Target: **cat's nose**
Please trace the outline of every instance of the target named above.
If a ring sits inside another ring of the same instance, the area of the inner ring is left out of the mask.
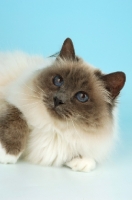
[[[62,104],[64,104],[64,102],[56,97],[53,98],[54,102],[54,107],[56,107]]]

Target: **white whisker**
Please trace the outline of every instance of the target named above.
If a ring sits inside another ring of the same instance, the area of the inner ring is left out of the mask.
[[[31,98],[19,98],[21,99],[17,98],[20,100],[25,100],[25,101],[29,100],[29,101],[33,99]]]
[[[37,108],[37,104],[34,108],[34,104],[31,108],[30,106],[31,111],[30,113],[29,111],[27,116],[33,115],[31,116],[35,115],[33,114],[37,112],[36,111],[35,109]],[[33,109],[35,110],[32,110]]]
[[[76,115],[76,116],[82,118],[83,119],[87,119],[81,115],[77,114]]]
[[[85,117],[75,112],[71,112],[73,113],[75,117],[79,117],[83,119],[87,119]]]
[[[42,103],[40,102],[33,102],[35,103],[24,104],[26,105],[23,104],[22,106],[31,106],[32,105]]]
[[[24,84],[25,86],[32,91],[36,93],[38,92],[28,86],[25,82]]]
[[[47,94],[43,91],[45,90],[43,90],[37,85],[35,86],[39,88],[37,89],[40,89],[42,92],[42,94],[38,91],[35,90],[31,88],[26,84],[24,83],[27,88],[34,92],[36,93],[34,94],[38,93],[41,97],[42,95],[45,96],[46,98]]]
[[[69,133],[69,127],[68,120],[65,116],[67,123],[67,130]]]
[[[37,89],[39,89],[44,93],[42,94],[46,95],[43,89],[41,88],[37,85],[35,86],[39,88]]]
[[[32,97],[40,99],[40,97],[38,96],[30,95],[25,93],[19,92],[14,92],[14,94],[23,94],[23,95]]]
[[[80,138],[81,138],[77,130],[76,129],[75,125],[72,119],[70,118],[73,125],[73,127],[75,131],[79,137]]]

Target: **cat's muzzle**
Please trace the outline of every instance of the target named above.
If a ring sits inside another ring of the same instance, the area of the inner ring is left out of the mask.
[[[57,98],[59,97],[55,97],[53,98],[54,102],[54,107],[56,107],[63,104],[65,103],[61,100]]]

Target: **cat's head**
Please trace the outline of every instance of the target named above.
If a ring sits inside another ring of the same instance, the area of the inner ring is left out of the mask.
[[[76,56],[73,44],[71,39],[67,38],[63,44],[59,55],[56,59],[52,66],[45,69],[40,73],[37,79],[36,84],[42,93],[43,103],[46,107],[50,115],[53,119],[62,121],[72,120],[78,124],[81,124],[94,127],[100,127],[106,118],[112,118],[112,111],[120,91],[123,87],[125,82],[125,74],[122,72],[117,72],[105,75],[99,70],[92,67],[87,64],[80,58]]]

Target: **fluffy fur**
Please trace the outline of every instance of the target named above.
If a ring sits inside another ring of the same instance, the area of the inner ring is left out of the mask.
[[[75,56],[74,48],[71,40],[67,39],[63,45],[60,54],[56,60],[52,58],[43,59],[43,57],[31,56],[20,52],[12,53],[0,53],[0,128],[1,126],[0,133],[0,162],[3,163],[15,163],[21,154],[23,158],[35,164],[61,166],[66,165],[74,170],[88,172],[94,169],[97,162],[100,162],[108,156],[118,135],[117,125],[115,113],[115,103],[119,92],[123,86],[125,81],[125,76],[119,73],[106,77],[101,71],[94,68],[87,64],[81,59]],[[78,102],[74,95],[79,91],[86,91],[91,99],[85,103]],[[12,132],[17,133],[13,138],[6,139],[6,145],[2,139],[5,132],[5,127],[1,125],[3,119],[7,120],[8,135],[13,136]],[[57,88],[53,83],[53,77],[57,74],[62,76],[64,80],[64,86]],[[53,99],[55,95],[66,103],[55,108]],[[13,143],[15,137],[17,140],[21,134],[21,140],[24,140],[22,148],[18,148],[19,142]],[[114,75],[114,80],[118,79],[113,85],[117,85],[118,89],[112,88],[110,79],[111,80]],[[14,117],[8,118],[12,109],[11,116],[17,116],[17,120],[14,120]],[[10,124],[12,124],[11,119],[14,121],[14,126],[11,131]],[[10,145],[14,151],[8,151]],[[18,150],[17,153],[13,153],[16,149]],[[18,122],[23,125],[18,126]]]

